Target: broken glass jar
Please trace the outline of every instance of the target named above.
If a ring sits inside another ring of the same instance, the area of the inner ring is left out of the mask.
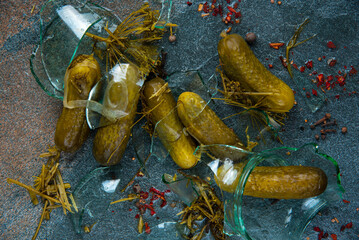
[[[224,207],[224,231],[228,236],[237,235],[249,240],[262,239],[264,235],[270,239],[300,239],[306,227],[319,211],[325,207],[338,203],[344,190],[340,182],[340,173],[337,162],[329,156],[320,152],[317,145],[310,143],[297,148],[285,147],[274,148],[257,153],[246,152],[247,158],[239,162],[227,157],[222,159],[213,157],[211,150],[212,146],[199,146],[195,152],[201,157],[201,164],[190,172],[204,179],[211,179],[210,184],[221,194]],[[196,184],[193,184],[193,178],[189,179],[187,175],[175,178],[169,175],[164,175],[163,180],[174,192],[178,194],[180,199],[193,200],[195,195],[200,195]],[[242,149],[226,145],[216,145],[228,151],[236,151],[244,153]],[[208,167],[211,171],[204,170],[204,165]],[[321,177],[315,178],[316,174]]]
[[[93,49],[93,40],[85,36],[87,32],[101,36],[106,36],[105,25],[109,29],[114,30],[121,21],[108,10],[99,6],[86,1],[64,0],[50,0],[43,5],[40,12],[40,41],[30,58],[30,68],[33,75],[37,82],[48,95],[61,99],[63,98],[64,82],[64,78],[67,67],[78,54],[91,54]]]

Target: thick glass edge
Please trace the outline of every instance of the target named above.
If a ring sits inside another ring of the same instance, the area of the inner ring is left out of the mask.
[[[42,15],[46,7],[49,3],[54,2],[54,0],[49,0],[43,4],[40,11],[40,39],[39,41],[32,52],[30,56],[30,70],[36,81],[46,94],[47,94],[51,97],[57,98],[58,99],[63,100],[63,97],[58,96],[47,90],[40,80],[34,69],[34,65],[33,61],[36,56],[37,51],[41,51],[41,47],[43,42],[43,35],[44,27]],[[104,18],[100,17],[88,27],[79,41],[73,53],[68,65],[72,62],[76,55],[78,49],[81,44],[82,40],[84,39],[86,34],[92,27],[103,19]],[[95,3],[88,1],[80,2],[82,1],[74,1],[83,4],[83,6],[87,5],[95,7],[112,15],[112,17],[116,19],[120,22],[121,20],[109,10]]]
[[[36,56],[36,52],[39,51],[40,45],[39,43],[34,49],[34,50],[30,56],[29,63],[30,61],[30,70],[35,79],[35,80],[37,83],[45,93],[51,97],[53,97],[60,100],[63,100],[63,97],[60,97],[54,94],[47,90],[45,86],[42,83],[34,70],[33,61]]]
[[[265,150],[260,153],[257,153],[252,156],[244,167],[241,175],[236,189],[234,193],[234,201],[233,205],[241,206],[243,202],[243,197],[244,187],[247,180],[249,176],[254,169],[259,163],[263,161],[266,156],[274,155],[274,151],[283,150],[298,151],[304,148],[308,147],[312,147],[314,150],[314,154],[318,155],[331,162],[334,166],[336,171],[337,185],[337,193],[342,200],[342,196],[345,191],[344,187],[341,184],[340,171],[339,166],[335,159],[324,153],[320,153],[318,144],[314,143],[307,143],[297,148],[284,146],[271,149]],[[243,237],[248,240],[252,240],[252,239],[246,230],[242,216],[242,208],[233,206],[234,210],[234,218],[239,220],[239,225],[239,229],[235,229],[230,223],[231,228],[234,233],[239,234]],[[323,200],[317,204],[315,209],[310,212],[312,213],[301,221],[301,227],[298,226],[296,232],[301,236],[310,222],[315,216],[319,210],[323,208],[327,205],[327,201]],[[226,214],[225,216],[225,222],[226,220]]]

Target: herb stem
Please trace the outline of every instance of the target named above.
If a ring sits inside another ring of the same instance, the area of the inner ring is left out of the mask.
[[[60,201],[54,198],[48,196],[38,191],[33,188],[26,185],[16,180],[9,178],[7,178],[7,182],[10,183],[12,183],[20,186],[46,199],[55,203],[61,203]]]

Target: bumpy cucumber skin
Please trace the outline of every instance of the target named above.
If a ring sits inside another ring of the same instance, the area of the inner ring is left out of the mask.
[[[84,142],[87,138],[89,134],[90,130],[87,124],[86,119],[86,114],[84,108],[75,108],[73,109],[63,108],[62,112],[58,120],[55,132],[55,145],[61,150],[67,152],[74,152],[79,149]]]
[[[164,88],[165,84],[164,80],[160,78],[155,78],[145,83],[143,91],[143,99],[142,99],[147,111],[151,111],[149,117],[153,124],[157,124],[156,129],[159,138],[164,146],[169,152],[174,162],[180,167],[186,169],[190,168],[196,165],[197,159],[193,154],[196,147],[194,142],[190,136],[183,133],[184,126],[178,118],[176,106],[176,102],[168,87]],[[165,91],[156,95],[160,89]],[[157,125],[160,120],[161,122]]]
[[[94,138],[93,145],[93,155],[98,163],[104,166],[109,166],[118,164],[122,158],[127,146],[131,133],[131,128],[134,122],[139,98],[139,88],[136,84],[139,75],[137,67],[130,65],[127,71],[126,79],[128,92],[128,115],[117,120],[113,123],[98,129]],[[120,101],[121,95],[121,88],[118,88],[118,84],[113,84],[109,91],[108,98],[112,105],[116,105],[116,102]],[[110,105],[105,102],[104,105]],[[100,120],[106,121],[105,118]]]
[[[301,166],[281,166],[265,167],[261,166],[254,169],[250,175],[244,189],[244,195],[261,198],[288,199],[302,199],[317,196],[324,192],[327,186],[327,177],[324,171],[317,167]],[[239,180],[239,176],[244,165],[243,164],[236,164],[234,168],[239,172],[236,178],[231,184],[224,184],[223,181],[216,178],[216,181],[222,190],[229,192],[234,192],[237,186]],[[219,169],[216,176],[221,176],[221,169]]]
[[[80,148],[89,135],[90,130],[87,124],[86,119],[85,108],[81,107],[69,109],[64,107],[57,123],[54,140],[55,140],[55,144],[61,151],[70,152],[74,152]],[[67,99],[70,101],[75,100],[86,100],[91,89],[100,78],[101,76],[99,65],[93,56],[89,55],[80,55],[76,58],[75,58],[68,68],[66,73],[65,82],[72,81],[73,84],[68,84],[68,95]],[[76,84],[77,88],[73,85]]]
[[[227,126],[206,103],[199,95],[193,92],[184,92],[179,97],[177,103],[178,114],[181,121],[186,128],[187,131],[200,143],[204,145],[219,144],[231,145],[246,150],[245,147],[234,131]],[[222,158],[229,157],[233,160],[233,153],[229,155],[228,151],[226,151],[218,147],[211,147],[210,150],[216,157]],[[243,157],[246,154],[237,154],[236,159]]]
[[[108,166],[115,165],[119,163],[124,153],[128,143],[131,133],[131,127],[134,121],[136,113],[136,108],[127,116],[122,118],[115,123],[104,127],[99,128],[95,136],[93,144],[93,155],[100,164],[104,166]],[[137,105],[138,100],[137,98],[136,104]]]
[[[269,111],[282,113],[283,112],[287,112],[294,106],[294,94],[291,88],[281,80],[271,73],[258,59],[251,50],[243,38],[237,34],[231,34],[220,40],[218,46],[218,51],[224,73],[233,81],[239,82],[247,91],[260,92],[267,92],[274,93],[274,95],[267,96],[263,101],[262,108]],[[251,97],[256,101],[257,101],[264,96],[256,97]]]

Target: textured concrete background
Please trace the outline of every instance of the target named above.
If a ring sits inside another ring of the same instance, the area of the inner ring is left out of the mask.
[[[32,176],[38,174],[44,160],[37,157],[50,146],[54,144],[53,138],[56,122],[62,107],[61,101],[49,97],[37,84],[30,71],[29,64],[29,57],[39,38],[39,12],[42,1],[32,0],[28,1],[22,0],[17,1],[1,0],[0,5],[0,127],[0,189],[2,193],[0,197],[0,239],[30,239],[36,227],[42,210],[41,206],[33,206],[30,202],[27,191],[14,185],[8,185],[5,178],[10,177],[29,185],[33,183]],[[319,226],[329,233],[336,233],[339,239],[359,239],[359,212],[358,161],[359,151],[358,147],[359,127],[358,97],[343,97],[339,101],[335,99],[336,92],[328,93],[328,103],[315,114],[306,111],[303,97],[296,96],[298,104],[290,115],[291,124],[287,125],[283,138],[291,146],[298,146],[313,139],[314,134],[304,122],[305,118],[312,122],[322,117],[326,112],[330,112],[337,119],[341,126],[348,126],[348,134],[344,135],[339,133],[330,136],[326,141],[320,141],[320,146],[324,151],[337,160],[341,167],[343,184],[347,191],[343,197],[351,203],[338,202],[337,206],[324,210],[321,216],[317,216],[309,226],[304,236],[304,240],[308,236],[312,239],[317,239],[317,234],[312,230],[314,226]],[[354,49],[347,55],[354,56],[345,64],[354,66],[359,70],[358,39],[358,17],[359,7],[357,1],[338,1],[334,4],[326,8],[327,1],[313,1],[313,12],[327,13],[333,16],[342,15],[350,17],[352,25],[341,27],[355,30],[355,35],[345,36],[345,31],[340,36],[332,36],[339,42],[343,42]],[[64,170],[64,180],[74,185],[89,171],[98,165],[91,159],[87,159],[91,150],[91,138],[77,154],[64,160],[61,170]],[[49,222],[44,224],[41,230],[39,239],[74,239],[73,235],[66,233],[66,228],[71,228],[69,221],[60,211]],[[99,1],[98,3],[114,10],[115,13],[126,15],[135,7],[132,1]],[[99,229],[87,238],[91,239],[93,235],[98,239],[123,239],[115,234],[110,233],[117,222],[114,221],[110,229]],[[174,68],[177,56],[176,47],[169,49],[169,64]],[[353,221],[353,228],[340,233],[340,225]],[[351,90],[359,91],[357,74],[350,84]],[[191,63],[189,58],[183,60],[182,68],[191,69]],[[265,30],[259,28],[260,23],[252,25],[252,29],[257,29],[265,37]],[[188,38],[188,41],[197,41],[200,37],[193,31],[193,37]],[[284,37],[280,36],[278,40],[286,41],[289,33]],[[334,223],[330,220],[336,217],[340,223]],[[185,5],[185,1],[175,1],[179,4]],[[198,24],[203,20],[199,18],[194,24]],[[188,42],[178,42],[178,47]],[[241,1],[245,3],[249,7],[249,1]],[[278,10],[282,17],[286,14]],[[301,126],[305,127],[304,131],[299,130]],[[200,46],[196,45],[197,50],[201,50]],[[319,5],[324,7],[317,11]],[[310,9],[310,5],[306,10],[303,6],[303,11]],[[240,33],[246,33],[243,28]],[[67,159],[77,159],[71,162]],[[53,231],[57,228],[63,231]],[[313,59],[318,56],[313,54]],[[296,22],[292,21],[293,27]]]

